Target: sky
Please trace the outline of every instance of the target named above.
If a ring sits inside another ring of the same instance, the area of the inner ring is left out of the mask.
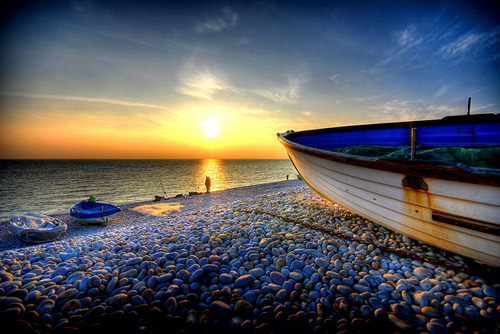
[[[285,159],[287,154],[275,136],[279,132],[348,125],[438,118],[467,113],[467,97],[472,97],[472,113],[498,113],[500,104],[500,10],[494,1],[149,1],[108,1],[86,0],[47,1],[10,1],[2,7],[0,30],[0,159],[7,159],[196,159],[209,158],[232,159]]]

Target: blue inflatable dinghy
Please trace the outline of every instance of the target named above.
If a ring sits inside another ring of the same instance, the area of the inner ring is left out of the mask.
[[[107,226],[108,221],[115,217],[121,209],[115,205],[104,203],[98,203],[84,200],[72,207],[70,211],[70,215],[76,218],[77,222],[84,224],[100,224],[104,226]]]

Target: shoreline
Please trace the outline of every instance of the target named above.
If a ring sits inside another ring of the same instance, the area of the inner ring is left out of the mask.
[[[139,223],[134,220],[154,219],[154,217],[130,210],[138,206],[150,204],[165,203],[173,203],[178,202],[183,206],[180,212],[174,212],[170,215],[176,215],[185,213],[189,211],[207,209],[211,206],[237,199],[249,198],[256,195],[270,191],[275,191],[292,187],[302,186],[307,187],[303,181],[299,179],[289,179],[291,180],[273,182],[227,189],[212,192],[208,194],[203,194],[184,197],[164,199],[156,203],[152,200],[125,204],[119,206],[121,210],[117,216],[109,222],[108,226],[104,227],[97,225],[83,225],[76,223],[74,218],[70,216],[69,212],[49,215],[62,221],[67,224],[68,228],[56,241],[64,240],[70,238],[87,235],[104,231],[111,230],[125,226],[131,226]],[[11,230],[9,221],[0,222],[0,252],[6,250],[29,247],[36,245],[23,242]]]
[[[406,250],[418,256],[448,261],[461,266],[468,265],[467,259],[439,250],[386,229],[323,199],[312,191],[300,179],[232,189],[160,202],[183,205],[180,211],[157,217],[129,210],[137,205],[159,203],[151,201],[122,206],[123,212],[104,227],[85,227],[82,233],[49,243],[0,251],[0,318],[5,325],[31,333],[65,332],[75,333],[102,332],[141,333],[217,331],[221,333],[276,333],[373,332],[396,333],[407,331],[417,333],[496,333],[500,328],[500,287],[498,275],[490,277],[487,273],[470,274],[422,260],[383,251],[381,246]],[[340,234],[334,237],[321,232],[320,228],[331,228]]]
[[[2,211],[0,222],[9,221],[12,217],[29,212],[45,214],[49,216],[68,213],[73,205],[93,195],[100,201],[120,206],[152,200],[157,195],[169,197],[194,191],[205,191],[204,181],[209,169],[215,178],[211,190],[222,190],[257,184],[286,180],[286,175],[296,176],[296,172],[289,159],[247,159],[229,160],[187,159],[131,160],[114,159],[112,160],[32,160],[25,162],[7,161],[2,167],[0,184],[4,186],[2,194]],[[99,170],[99,180],[87,181],[91,171]],[[53,173],[61,173],[56,178]]]

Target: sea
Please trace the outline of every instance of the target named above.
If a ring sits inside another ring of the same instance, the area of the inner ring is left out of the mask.
[[[297,177],[297,173],[290,160],[238,160],[201,159],[199,160],[0,160],[0,222],[8,221],[11,217],[30,212],[49,215],[67,213],[73,205],[92,196],[98,201],[118,205],[141,202],[152,200],[157,196],[168,197],[195,192],[206,192],[205,181],[207,175],[211,180],[211,191],[215,191],[239,187],[280,181]]]

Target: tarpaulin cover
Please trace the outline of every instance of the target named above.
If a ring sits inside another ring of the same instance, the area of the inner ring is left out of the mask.
[[[360,126],[353,129],[348,128],[346,129],[339,128],[327,129],[308,134],[297,134],[290,137],[290,141],[311,148],[328,150],[365,145],[389,146],[396,147],[410,144],[410,130],[407,126],[393,127],[373,127],[367,128]],[[472,121],[476,118],[471,118],[471,124],[460,124],[428,125],[422,124],[416,127],[416,143],[431,147],[453,146],[458,147],[465,147],[498,145],[500,142],[500,122],[476,123]]]
[[[103,203],[99,203],[86,201],[82,201],[71,208],[70,215],[76,218],[81,219],[94,218],[105,217],[115,213],[121,211],[117,206],[111,204]]]
[[[67,229],[67,225],[60,220],[52,217],[40,214],[32,213],[25,213],[27,214],[12,217],[10,221],[11,228],[17,235],[21,236],[25,231],[36,232],[49,232],[55,230],[59,232],[63,232]]]

